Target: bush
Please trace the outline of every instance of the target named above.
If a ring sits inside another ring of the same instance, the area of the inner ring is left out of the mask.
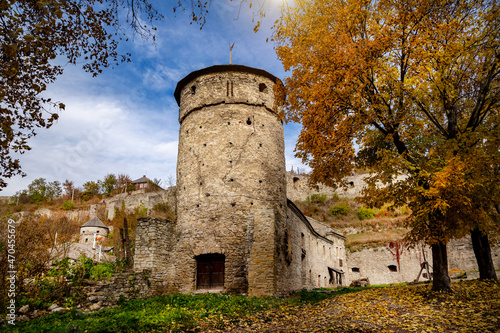
[[[309,201],[314,203],[323,204],[326,200],[327,197],[326,194],[312,194],[310,197]]]
[[[152,210],[155,217],[160,217],[165,218],[174,222],[176,218],[174,213],[170,206],[167,202],[160,202],[154,205]]]
[[[342,215],[347,216],[350,211],[351,207],[350,206],[347,202],[340,202],[340,203],[334,206],[331,206],[329,209],[328,214],[331,215],[337,216]]]
[[[101,263],[92,267],[90,271],[90,279],[95,280],[100,280],[104,278],[108,278],[112,277],[115,270],[115,268],[114,264],[110,263]]]
[[[68,200],[64,202],[62,206],[62,209],[67,210],[69,210],[74,209],[75,205],[74,204],[71,200]]]
[[[361,206],[358,210],[358,218],[361,220],[370,219],[374,217],[375,217],[375,212],[373,209],[362,207]]]

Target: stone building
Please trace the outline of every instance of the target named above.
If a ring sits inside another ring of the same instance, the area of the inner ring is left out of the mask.
[[[154,274],[163,274],[165,287],[181,292],[200,290],[222,290],[259,296],[266,295],[281,295],[304,288],[331,287],[341,284],[345,262],[345,238],[334,229],[317,221],[306,218],[287,197],[283,126],[277,114],[273,89],[279,79],[263,70],[237,65],[221,65],[206,68],[190,73],[178,83],[174,94],[180,108],[179,117],[180,123],[176,195],[177,221],[171,221],[152,218],[140,219],[137,226],[135,264],[135,270],[151,269]]]
[[[109,228],[97,217],[93,217],[88,221],[80,227],[80,238],[79,243],[84,244],[93,244],[95,236],[96,242],[101,242],[108,236],[109,232]]]

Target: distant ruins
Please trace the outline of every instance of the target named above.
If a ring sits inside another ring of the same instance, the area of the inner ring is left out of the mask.
[[[197,290],[221,290],[248,294],[253,296],[282,295],[304,288],[333,287],[344,284],[345,252],[345,237],[329,226],[305,217],[287,197],[283,126],[277,115],[273,88],[279,79],[263,70],[237,65],[219,65],[192,72],[179,82],[175,91],[175,97],[180,107],[179,116],[180,125],[176,193],[177,221],[168,221],[163,219],[147,218],[138,220],[134,262],[135,271],[149,270],[163,276],[164,286],[172,290],[185,293]]]

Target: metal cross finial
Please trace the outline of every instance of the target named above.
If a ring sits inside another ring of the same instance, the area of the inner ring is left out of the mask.
[[[233,43],[230,47],[230,64],[232,64],[232,50],[234,46],[235,42],[233,42]]]

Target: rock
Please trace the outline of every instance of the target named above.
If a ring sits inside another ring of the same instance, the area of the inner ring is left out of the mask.
[[[29,311],[29,305],[25,305],[21,307],[18,311],[19,313],[24,314],[28,313]]]
[[[98,298],[97,296],[91,296],[88,298],[89,302],[93,303],[97,303],[99,299]]]
[[[54,312],[57,312],[66,310],[65,308],[61,307],[57,307],[52,310],[50,311]]]
[[[16,321],[20,321],[18,322],[22,321],[29,320],[29,317],[25,315],[20,315],[22,316],[17,316]]]
[[[356,280],[355,280],[351,282],[350,287],[365,287],[370,286],[370,283],[368,278],[364,278]]]
[[[97,303],[93,304],[89,307],[89,310],[94,311],[96,311],[100,309],[101,307],[101,305]]]
[[[51,305],[48,309],[49,311],[53,311],[55,309],[59,307],[58,305],[54,303],[54,304]]]

